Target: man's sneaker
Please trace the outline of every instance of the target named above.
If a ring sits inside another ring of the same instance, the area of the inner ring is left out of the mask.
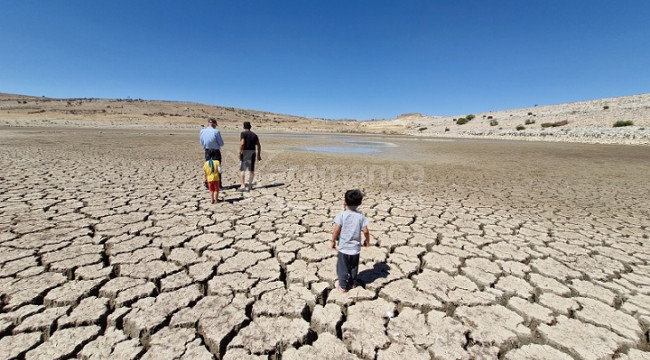
[[[208,184],[207,182],[204,182],[204,185],[205,189],[209,189]]]

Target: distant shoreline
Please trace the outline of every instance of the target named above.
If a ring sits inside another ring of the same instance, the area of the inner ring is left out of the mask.
[[[338,132],[334,130],[323,131],[303,129],[298,130],[277,128],[270,129],[261,127],[256,129],[259,134],[299,136],[303,135],[330,136],[388,137],[431,139],[474,139],[549,142],[646,146],[650,146],[650,129],[643,129],[636,127],[610,128],[576,129],[577,128],[516,131],[505,130],[460,132],[436,134],[389,134],[374,132]],[[203,127],[199,125],[165,123],[131,123],[121,122],[111,123],[107,121],[61,120],[43,120],[39,119],[25,120],[11,120],[5,119],[0,121],[0,128],[33,128],[38,127],[64,129],[81,129],[114,130],[169,131],[173,130],[188,131],[198,131]],[[235,126],[220,127],[226,133],[238,133],[241,129]]]
[[[645,94],[519,109],[494,111],[451,117],[430,116],[417,113],[404,114],[393,120],[355,121],[333,121],[229,107],[170,101],[107,99],[53,99],[0,93],[0,126],[35,127],[76,127],[106,129],[110,128],[133,129],[171,129],[199,130],[206,124],[208,117],[217,119],[220,130],[239,132],[243,121],[250,121],[256,131],[263,133],[300,134],[336,134],[369,136],[380,135],[397,135],[419,138],[458,138],[603,144],[650,145],[650,94]],[[631,126],[613,127],[619,121]]]

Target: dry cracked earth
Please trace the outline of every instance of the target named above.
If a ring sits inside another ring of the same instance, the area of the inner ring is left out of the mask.
[[[255,188],[246,194],[233,190],[237,174],[234,154],[237,134],[227,134],[224,166],[226,190],[220,194],[221,203],[211,205],[200,174],[202,152],[195,132],[35,128],[1,128],[0,133],[0,359],[10,359],[514,359],[649,359],[650,295],[650,183],[650,147],[392,138],[359,139],[347,137],[261,135],[263,155]],[[343,191],[360,187],[366,195],[360,210],[370,219],[371,247],[361,249],[360,286],[345,294],[333,289],[336,253],[328,247],[334,217],[342,208]],[[333,144],[373,148],[374,154],[303,152],[298,147]]]

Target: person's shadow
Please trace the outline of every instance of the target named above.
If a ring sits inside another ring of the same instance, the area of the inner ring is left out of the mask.
[[[261,186],[255,186],[252,188],[257,189],[271,188],[283,186],[286,184],[284,183],[271,183],[273,184],[269,184]],[[228,190],[237,189],[241,186],[237,184],[233,184],[235,185],[223,186],[222,189],[224,190]]]
[[[390,273],[390,266],[384,262],[379,263],[375,263],[372,269],[367,269],[360,272],[357,276],[357,280],[364,289],[367,284],[369,284],[380,278],[386,278]]]
[[[284,183],[273,183],[271,184],[255,187],[258,189],[269,188],[271,188],[283,186],[286,184]]]

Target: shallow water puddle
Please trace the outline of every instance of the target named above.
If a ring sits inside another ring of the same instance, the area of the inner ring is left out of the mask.
[[[380,153],[381,151],[375,148],[361,147],[353,147],[331,146],[324,146],[320,147],[315,146],[311,147],[301,147],[296,149],[300,150],[313,151],[317,152],[336,153],[359,153],[363,154],[370,153]]]
[[[350,141],[350,137],[337,137],[340,139],[349,141],[341,141],[329,146],[316,146],[298,147],[297,150],[331,153],[351,153],[364,154],[379,153],[383,152],[386,148],[397,147],[395,144],[386,142],[370,141],[356,141],[358,140]]]

